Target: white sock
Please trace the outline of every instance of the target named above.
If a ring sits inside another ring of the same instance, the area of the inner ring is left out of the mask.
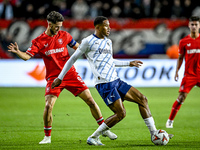
[[[153,117],[149,117],[149,118],[144,119],[144,121],[149,130],[151,135],[154,133],[152,132],[155,132],[157,130],[155,124]]]
[[[110,128],[103,122],[91,136],[92,137],[97,137],[101,135],[103,133],[101,132]]]

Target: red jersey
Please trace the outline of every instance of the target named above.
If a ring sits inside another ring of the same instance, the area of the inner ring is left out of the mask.
[[[46,80],[53,77],[54,78],[56,78],[59,74],[67,61],[70,57],[69,53],[68,52],[67,45],[70,45],[68,46],[73,47],[76,43],[68,32],[64,31],[59,31],[57,35],[54,35],[53,37],[46,35],[48,34],[43,33],[32,41],[32,45],[30,46],[26,52],[28,54],[33,57],[34,55],[38,53],[43,59],[45,64],[46,70]],[[72,72],[76,71],[73,65],[72,67],[66,75],[67,76]]]
[[[194,77],[200,76],[200,35],[195,39],[191,38],[189,34],[188,36],[187,36],[180,40],[179,47],[179,54],[180,54],[184,55],[185,59],[185,70],[184,75],[187,76],[196,76]]]

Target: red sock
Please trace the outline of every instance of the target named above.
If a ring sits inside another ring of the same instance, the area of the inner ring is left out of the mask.
[[[51,136],[52,126],[44,126],[44,130],[45,136]]]
[[[169,120],[174,120],[174,119],[182,104],[182,103],[177,102],[180,100],[177,99],[174,103],[171,110],[170,117],[169,115]]]
[[[98,118],[100,119],[96,119],[97,123],[100,125],[104,122],[104,118],[102,117]]]

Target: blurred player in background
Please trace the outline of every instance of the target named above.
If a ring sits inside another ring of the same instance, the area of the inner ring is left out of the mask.
[[[60,29],[64,20],[63,16],[59,13],[55,11],[51,11],[47,16],[48,27],[42,34],[32,41],[31,45],[26,52],[20,51],[18,46],[16,42],[13,44],[12,42],[8,47],[10,52],[16,53],[20,58],[24,60],[28,60],[36,54],[40,54],[44,61],[46,69],[46,79],[47,83],[45,93],[45,100],[46,102],[43,116],[45,137],[39,144],[51,143],[51,137],[52,123],[53,119],[52,112],[53,107],[60,93],[64,89],[66,89],[76,96],[78,96],[84,100],[90,108],[91,112],[93,116],[96,120],[100,126],[104,121],[100,110],[98,106],[91,95],[90,91],[81,78],[78,74],[73,65],[67,74],[63,79],[63,83],[58,87],[54,89],[51,89],[51,85],[54,80],[59,74],[64,66],[64,64],[69,60],[70,56],[68,52],[67,45],[71,47],[76,50],[79,45],[72,37],[69,33],[65,31],[61,31]],[[116,139],[117,137],[115,134],[108,130],[102,134],[105,136],[107,136],[111,139]]]
[[[179,91],[179,95],[177,99],[174,103],[172,107],[170,115],[166,123],[166,128],[173,128],[173,125],[174,119],[181,106],[185,100],[187,96],[187,95],[190,91],[195,85],[200,86],[200,38],[199,34],[200,24],[200,18],[196,16],[192,16],[189,20],[189,24],[190,34],[180,40],[179,47],[179,56],[177,61],[177,65],[175,75],[175,81],[179,80],[178,79],[178,72],[182,64],[184,58],[185,60],[185,67],[184,76],[181,83]]]
[[[149,130],[151,135],[157,130],[152,116],[148,105],[147,98],[135,88],[120,79],[117,74],[115,67],[131,66],[139,67],[143,63],[140,61],[121,61],[113,59],[112,52],[112,41],[107,38],[110,33],[110,27],[109,22],[107,18],[102,16],[98,16],[94,21],[95,33],[83,39],[81,44],[65,65],[60,75],[56,78],[52,84],[52,88],[53,88],[61,84],[63,79],[68,71],[78,58],[83,54],[87,57],[93,72],[95,79],[95,86],[97,90],[103,99],[106,104],[114,113],[113,115],[106,119],[104,123],[102,123],[96,131],[87,139],[87,143],[91,145],[103,145],[99,139],[99,137],[102,133],[115,125],[123,119],[126,115],[126,111],[123,102],[125,100],[136,103],[138,104],[139,110],[142,117]]]

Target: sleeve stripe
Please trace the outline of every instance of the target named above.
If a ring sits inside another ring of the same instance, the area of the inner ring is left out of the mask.
[[[32,57],[34,56],[34,55],[27,51],[25,52]]]
[[[70,46],[71,48],[76,45],[77,42],[73,39],[72,39],[70,43],[67,45]]]

